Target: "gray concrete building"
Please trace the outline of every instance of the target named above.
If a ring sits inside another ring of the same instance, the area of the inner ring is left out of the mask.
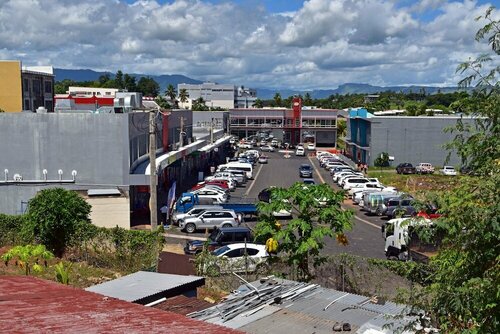
[[[149,177],[144,171],[149,162],[149,116],[147,112],[133,112],[128,114],[52,113],[0,113],[0,171],[4,174],[0,179],[0,213],[18,214],[26,212],[28,201],[41,190],[50,187],[60,187],[79,191],[93,206],[93,221],[97,225],[110,227],[117,225],[127,228],[149,220]],[[158,194],[161,201],[174,182],[177,184],[176,195],[197,182],[198,169],[208,169],[209,159],[224,160],[225,149],[217,150],[217,155],[208,155],[212,148],[205,138],[193,140],[192,114],[191,110],[173,110],[167,113],[157,114],[156,125],[156,153],[158,161],[168,155],[167,159],[158,164]],[[180,148],[181,131],[184,145]],[[115,212],[115,217],[109,217],[110,212]],[[223,145],[225,141],[218,141],[218,145]],[[198,153],[202,148],[204,153]],[[160,207],[165,204],[159,202]]]
[[[427,162],[437,166],[450,165],[459,166],[461,161],[453,151],[450,156],[450,160],[446,162],[449,151],[444,148],[445,144],[453,139],[455,134],[443,130],[455,125],[460,118],[465,124],[473,124],[473,118],[454,115],[432,116],[374,116],[364,109],[355,109],[350,111],[348,119],[346,140],[347,148],[346,153],[355,162],[360,161],[372,167],[376,158],[383,152],[387,152],[389,156],[394,158],[390,165],[395,166],[403,162],[409,162],[415,165],[421,162]]]

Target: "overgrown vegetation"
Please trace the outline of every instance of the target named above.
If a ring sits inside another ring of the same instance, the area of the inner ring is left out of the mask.
[[[74,192],[56,188],[42,191],[30,202],[27,215],[18,216],[0,215],[0,246],[20,246],[13,248],[8,260],[24,254],[18,251],[24,247],[37,250],[41,247],[55,250],[58,257],[66,259],[65,263],[51,269],[52,274],[50,278],[56,278],[62,282],[72,281],[76,284],[85,286],[89,281],[84,275],[94,276],[98,273],[116,273],[120,275],[142,270],[155,270],[159,256],[164,244],[163,232],[161,228],[154,232],[146,231],[135,231],[118,228],[109,229],[93,226],[88,219],[90,209],[89,205]],[[91,282],[97,282],[102,281],[99,277],[94,277]],[[68,262],[79,262],[74,267]],[[56,236],[61,239],[55,241]]]

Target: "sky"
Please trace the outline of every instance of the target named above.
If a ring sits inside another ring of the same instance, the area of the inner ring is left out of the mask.
[[[401,0],[240,0],[234,1],[212,0],[140,0],[0,0],[0,59],[22,60],[23,65],[50,65],[59,68],[150,74],[182,74],[194,79],[259,88],[284,88],[305,90],[320,89],[334,89],[345,83],[364,83],[383,86],[420,84],[425,85],[454,86],[461,77],[454,71],[459,63],[490,50],[485,42],[479,43],[474,40],[475,32],[486,23],[473,20],[497,1]],[[498,19],[498,10],[494,15]]]

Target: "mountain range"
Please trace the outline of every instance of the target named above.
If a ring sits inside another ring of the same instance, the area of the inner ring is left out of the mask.
[[[420,92],[423,88],[427,94],[434,94],[438,92],[449,93],[459,90],[459,87],[445,87],[423,86],[416,85],[408,86],[374,86],[369,84],[357,83],[346,83],[339,86],[335,89],[321,90],[312,90],[306,91],[286,89],[257,88],[257,95],[260,99],[265,100],[272,99],[278,91],[283,99],[290,96],[309,93],[313,99],[318,99],[325,98],[337,94],[341,95],[352,94],[371,94],[388,91],[408,93],[411,92]],[[115,73],[107,72],[100,72],[88,69],[61,69],[55,68],[54,71],[56,81],[60,81],[67,79],[75,81],[91,81],[96,80],[102,75],[109,74],[112,78]],[[156,75],[130,74],[138,80],[142,77],[152,77],[160,86],[161,91],[165,91],[166,87],[171,83],[175,88],[179,83],[198,84],[203,82],[183,75]]]

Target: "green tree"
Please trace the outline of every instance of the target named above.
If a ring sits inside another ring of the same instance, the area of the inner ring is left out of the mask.
[[[304,105],[308,106],[312,106],[313,105],[313,101],[309,92],[306,92],[304,96]]]
[[[118,70],[115,76],[115,78],[114,80],[117,88],[121,89],[125,88],[123,74],[124,73],[120,70]]]
[[[389,165],[389,156],[387,152],[383,152],[375,159],[374,164],[374,166],[379,167],[388,167]]]
[[[282,98],[280,93],[278,91],[276,94],[275,92],[274,98],[273,98],[275,106],[277,107],[281,107],[282,105]]]
[[[189,95],[186,89],[185,88],[181,88],[179,92],[179,99],[181,103],[186,103],[188,101]]]
[[[208,110],[208,108],[205,103],[204,99],[201,97],[199,97],[199,98],[194,101],[193,100],[192,110],[195,111],[203,111]]]
[[[78,225],[82,223],[90,224],[89,216],[91,207],[83,198],[73,191],[66,190],[62,188],[53,188],[40,191],[34,198],[29,201],[27,216],[27,221],[24,227],[27,234],[32,235],[35,239],[43,244],[58,257],[62,256],[71,239]]]
[[[167,87],[166,92],[165,90],[165,95],[169,97],[171,101],[175,101],[176,99],[176,91],[175,87],[171,84],[170,83]]]
[[[171,106],[164,97],[160,96],[158,96],[155,98],[155,102],[161,107],[159,108],[166,109],[170,109],[171,107]]]
[[[111,76],[107,73],[105,74],[104,74],[100,76],[99,77],[98,81],[101,86],[105,84],[109,81],[111,80],[110,77]]]
[[[14,259],[17,266],[25,271],[25,275],[30,275],[32,271],[36,273],[40,272],[44,269],[40,263],[42,260],[44,265],[47,268],[47,260],[53,259],[54,255],[49,251],[48,251],[44,245],[26,245],[22,246],[16,246],[12,248],[4,254],[2,255],[2,259],[7,266],[9,262]]]
[[[263,108],[263,101],[261,99],[257,98],[254,102],[253,106],[256,108]]]
[[[410,102],[405,104],[405,109],[407,113],[407,115],[411,116],[415,116],[418,114],[418,110],[419,110],[418,104],[412,103],[414,102]]]
[[[137,90],[136,78],[126,73],[124,76],[124,88],[129,92],[136,92]]]
[[[311,266],[316,267],[326,259],[319,253],[324,246],[324,239],[328,237],[337,237],[338,241],[345,244],[347,240],[344,234],[345,230],[351,227],[352,212],[343,210],[340,205],[344,198],[344,192],[340,191],[336,192],[327,184],[306,186],[302,183],[298,182],[289,188],[271,188],[270,203],[259,202],[258,207],[261,214],[255,230],[256,240],[265,241],[271,238],[278,241],[281,254],[285,257],[288,264],[297,270],[299,280],[308,281],[314,277]],[[282,209],[291,212],[294,218],[281,226],[272,213],[281,211]]]
[[[137,85],[137,91],[141,92],[144,96],[149,96],[156,97],[159,93],[160,89],[159,85],[153,78],[149,77],[141,77],[138,82]]]
[[[458,149],[459,155],[466,159],[466,163],[474,168],[475,176],[463,177],[457,188],[440,194],[442,218],[434,223],[444,231],[441,248],[437,255],[430,260],[429,284],[420,289],[414,289],[410,295],[415,296],[409,300],[415,308],[426,311],[434,325],[444,333],[500,333],[500,307],[499,303],[500,289],[500,191],[500,127],[498,123],[500,112],[499,84],[497,77],[499,70],[482,72],[487,67],[487,56],[481,55],[478,59],[469,61],[460,65],[456,71],[468,74],[459,84],[466,86],[474,85],[482,91],[483,101],[474,105],[474,116],[478,116],[473,127],[467,127],[459,121],[454,130],[456,137],[448,147],[452,149]],[[481,18],[490,22],[476,34],[478,41],[487,38],[495,54],[499,56],[498,43],[500,32],[500,22],[492,19],[492,7]]]

